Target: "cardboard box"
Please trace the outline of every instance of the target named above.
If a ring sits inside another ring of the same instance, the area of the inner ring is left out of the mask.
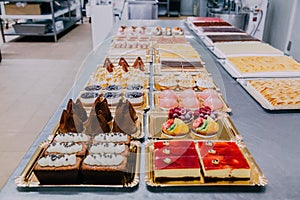
[[[5,4],[4,6],[6,15],[41,15],[41,13],[40,4],[17,4],[12,3],[8,4]]]

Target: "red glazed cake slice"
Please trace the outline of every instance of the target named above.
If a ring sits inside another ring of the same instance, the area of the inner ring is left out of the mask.
[[[168,141],[170,142],[168,146],[161,146],[162,142],[157,142],[155,146],[159,147],[154,150],[154,177],[157,178],[200,178],[200,164],[196,150],[193,142],[187,141]]]
[[[235,142],[198,142],[197,146],[199,150],[199,154],[203,172],[205,177],[218,178],[250,178],[250,174],[251,170],[248,162]]]

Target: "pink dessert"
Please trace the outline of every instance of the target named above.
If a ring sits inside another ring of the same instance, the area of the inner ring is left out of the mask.
[[[214,110],[218,110],[222,108],[223,106],[223,104],[221,100],[217,97],[208,97],[208,98],[204,100],[204,104],[205,106],[209,106],[210,108]]]
[[[180,99],[189,98],[196,98],[196,94],[194,90],[191,89],[187,89],[185,90],[179,95]]]
[[[208,97],[212,97],[214,98],[219,96],[217,95],[219,95],[217,91],[213,89],[208,89],[204,90],[205,91],[199,93],[199,97],[203,99],[207,99]]]
[[[198,109],[200,105],[200,103],[198,99],[196,97],[192,98],[187,97],[187,98],[182,99],[181,102],[181,106],[189,109],[194,110]]]
[[[165,90],[161,92],[159,96],[160,99],[173,99],[177,100],[177,97],[174,91],[172,90]]]
[[[159,101],[159,107],[163,109],[168,109],[173,108],[177,106],[178,106],[178,101],[176,99],[172,99],[165,98],[161,99]]]

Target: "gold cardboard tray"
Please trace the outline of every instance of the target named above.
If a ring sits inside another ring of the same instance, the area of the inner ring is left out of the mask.
[[[39,159],[42,155],[48,145],[49,145],[50,141],[47,141],[40,144],[23,170],[19,177],[15,179],[15,184],[16,182],[17,187],[24,188],[31,188],[54,187],[80,187],[82,188],[95,187],[110,188],[108,187],[117,188],[132,188],[138,185],[139,183],[140,160],[141,147],[140,142],[136,141],[131,141],[129,149],[130,153],[131,152],[128,158],[127,168],[129,173],[124,176],[124,184],[114,185],[107,185],[87,184],[81,183],[83,184],[60,185],[52,185],[40,184],[38,180],[33,171],[35,165]]]
[[[206,78],[211,84],[213,86],[208,88],[219,90],[217,87],[210,74],[205,70],[205,71],[200,72],[196,73],[192,73],[192,72],[186,74],[193,76],[192,77],[194,83],[194,87],[180,87],[179,83],[180,81],[180,77],[181,79],[183,75],[182,72],[174,73],[173,79],[176,79],[177,85],[175,86],[169,87],[160,85],[160,80],[162,80],[164,79],[166,75],[170,75],[172,73],[161,73],[161,75],[159,76],[154,76],[154,85],[156,90],[167,90],[171,89],[176,90],[193,89],[196,91],[201,91],[203,90],[201,87],[197,86],[197,79],[202,79],[198,76],[200,75],[202,77],[208,77]]]
[[[209,136],[202,136],[194,134],[194,133],[191,128],[192,124],[192,122],[188,125],[190,129],[188,133],[188,134],[183,137],[175,138],[177,137],[169,137],[162,133],[162,124],[168,119],[168,115],[167,113],[159,112],[149,112],[148,115],[148,138],[152,139],[177,140],[207,140],[207,139],[211,140],[238,141],[242,141],[242,136],[241,136],[232,122],[230,118],[227,114],[220,114],[217,120],[217,122],[219,125],[219,130],[216,134]]]
[[[154,176],[154,171],[153,152],[151,148],[155,140],[150,140],[146,145],[146,171],[145,180],[147,185],[151,187],[190,187],[217,186],[224,186],[228,187],[233,186],[264,186],[267,184],[267,180],[260,168],[254,159],[244,143],[239,144],[240,148],[246,159],[247,159],[251,169],[250,179],[232,179],[228,180],[224,179],[217,179],[209,181],[205,179],[203,173],[201,172],[200,180],[192,180],[186,179],[182,180],[178,180],[167,179],[163,181],[161,180],[156,180]]]
[[[154,107],[156,111],[160,111],[161,113],[161,111],[168,112],[168,110],[160,108],[159,105],[159,96],[161,92],[162,91],[155,91],[153,96],[154,100]],[[223,98],[221,94],[220,93],[219,98],[222,102],[223,106],[221,110],[220,108],[220,111],[229,113],[230,112],[232,111],[230,107],[228,105]],[[182,92],[178,91],[176,91],[174,92],[178,95]],[[200,96],[199,99],[201,102]],[[180,103],[179,104],[180,106]]]
[[[262,78],[260,79],[237,79],[237,80],[244,89],[261,105],[264,109],[273,111],[286,110],[298,110],[300,109],[300,105],[294,104],[284,104],[275,106],[263,95],[255,88],[249,83],[249,80],[267,80],[265,81],[272,80],[277,80],[281,82],[282,85],[284,81],[285,80],[289,80],[294,81],[298,80],[299,83],[300,78]],[[281,88],[275,87],[271,89],[283,90],[286,91],[287,87],[289,87],[287,84],[281,86],[285,86]],[[300,91],[299,87],[297,91],[290,91],[293,92],[295,94]],[[273,94],[276,92],[275,91],[271,93]],[[293,85],[295,84],[297,82],[294,82]]]

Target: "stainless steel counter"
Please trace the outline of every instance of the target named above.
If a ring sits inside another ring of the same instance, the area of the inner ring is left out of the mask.
[[[283,112],[279,113],[267,112],[249,96],[237,82],[227,74],[208,51],[193,34],[189,33],[185,27],[188,39],[194,47],[200,54],[205,62],[209,72],[211,72],[217,85],[221,88],[222,93],[232,110],[231,118],[242,136],[248,148],[268,179],[268,183],[266,187],[202,187],[152,188],[148,188],[145,183],[144,175],[145,158],[142,149],[141,172],[140,184],[137,188],[129,189],[91,188],[44,188],[18,189],[13,181],[21,172],[40,142],[46,139],[51,132],[58,121],[63,108],[65,107],[67,100],[71,97],[75,98],[86,82],[98,63],[101,63],[106,54],[111,38],[106,41],[99,47],[97,51],[92,53],[83,64],[82,70],[79,74],[78,81],[67,95],[65,100],[45,127],[38,138],[26,154],[9,180],[0,193],[0,199],[20,199],[24,200],[61,199],[70,199],[74,200],[79,199],[115,199],[183,199],[203,199],[207,200],[214,199],[230,200],[253,199],[299,199],[300,193],[299,187],[300,179],[300,150],[299,146],[300,142],[300,112],[288,113]],[[114,33],[120,25],[141,25],[154,26],[158,25],[163,26],[184,26],[183,21],[158,21],[131,21],[121,22],[114,27],[110,35]],[[5,160],[0,162],[5,165]]]

